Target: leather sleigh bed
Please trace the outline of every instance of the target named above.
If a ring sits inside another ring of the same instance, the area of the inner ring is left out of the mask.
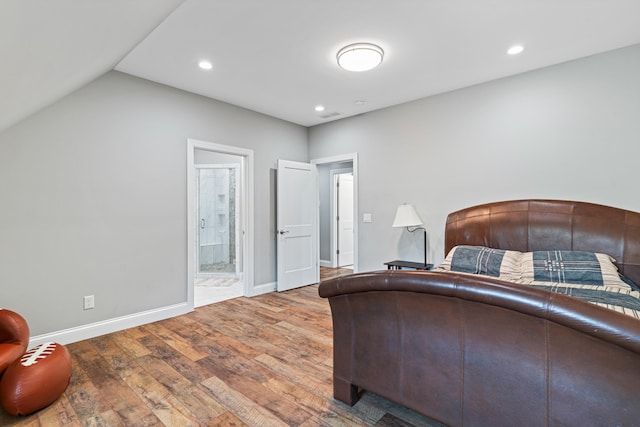
[[[506,282],[499,273],[488,274],[439,268],[429,272],[389,270],[351,275],[322,282],[319,287],[319,295],[328,299],[332,310],[334,341],[334,397],[353,406],[362,391],[371,391],[449,426],[640,426],[640,321],[633,301],[622,313],[573,296],[573,288],[534,286]],[[606,254],[614,260],[622,281],[631,287],[626,296],[639,295],[632,282],[640,283],[640,213],[590,203],[544,200],[521,200],[486,204],[451,213],[447,219],[445,234],[445,253],[482,248],[492,255],[508,253],[566,253],[570,251]]]

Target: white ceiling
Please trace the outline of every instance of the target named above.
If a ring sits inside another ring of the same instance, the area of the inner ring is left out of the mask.
[[[0,131],[79,88],[112,69],[123,58],[178,6],[183,0],[0,0]]]
[[[640,43],[640,0],[189,0],[4,0],[0,1],[0,130],[112,69],[227,102],[305,126],[317,124],[622,47]],[[376,43],[385,50],[385,61],[376,70],[352,74],[337,67],[335,55],[341,46],[362,41]],[[506,49],[517,42],[525,45],[525,52],[515,57],[507,56]],[[201,57],[212,61],[214,69],[205,73],[196,66]],[[321,114],[313,110],[318,103],[327,107]],[[340,114],[330,118],[320,117],[334,113]]]

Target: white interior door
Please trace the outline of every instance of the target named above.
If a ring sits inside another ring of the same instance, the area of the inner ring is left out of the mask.
[[[344,267],[353,265],[354,257],[354,222],[353,199],[353,173],[337,174],[337,229],[338,233],[337,240],[337,249],[338,267]]]
[[[283,291],[319,282],[318,232],[318,204],[317,173],[315,165],[284,160],[278,160],[277,183],[277,291]]]

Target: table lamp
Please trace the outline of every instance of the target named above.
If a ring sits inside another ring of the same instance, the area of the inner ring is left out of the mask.
[[[424,264],[427,265],[427,242],[426,229],[422,227],[423,223],[412,204],[401,204],[397,209],[395,218],[392,227],[406,227],[409,232],[414,232],[421,229],[424,233]]]

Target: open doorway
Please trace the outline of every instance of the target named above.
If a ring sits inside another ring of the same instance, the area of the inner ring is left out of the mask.
[[[353,196],[353,168],[332,170],[330,172],[332,179],[332,188],[333,194],[331,198],[332,203],[331,232],[332,236],[331,249],[334,255],[332,265],[333,268],[353,268],[354,254],[354,212],[353,207],[354,203]]]
[[[320,267],[336,269],[343,267],[358,272],[358,224],[356,219],[358,210],[358,169],[357,154],[348,154],[312,160],[318,170],[319,212],[319,245]]]
[[[196,166],[196,191],[197,227],[196,272],[194,284],[194,306],[197,307],[244,295],[243,276],[241,258],[243,250],[240,232],[241,226],[240,214],[242,207],[240,170],[242,165],[242,157],[200,150],[195,151]],[[216,160],[230,163],[208,163]]]
[[[237,260],[242,251],[242,243],[237,232],[240,224],[239,212],[240,208],[239,167],[242,159],[238,157],[238,163],[228,164],[196,164],[197,194],[198,239],[197,260],[197,276],[212,274],[227,274],[238,275],[240,271],[240,264]]]
[[[248,294],[253,284],[253,260],[250,256],[253,244],[251,199],[252,150],[248,150],[200,141],[188,140],[188,163],[187,168],[188,196],[188,301],[193,308]]]

